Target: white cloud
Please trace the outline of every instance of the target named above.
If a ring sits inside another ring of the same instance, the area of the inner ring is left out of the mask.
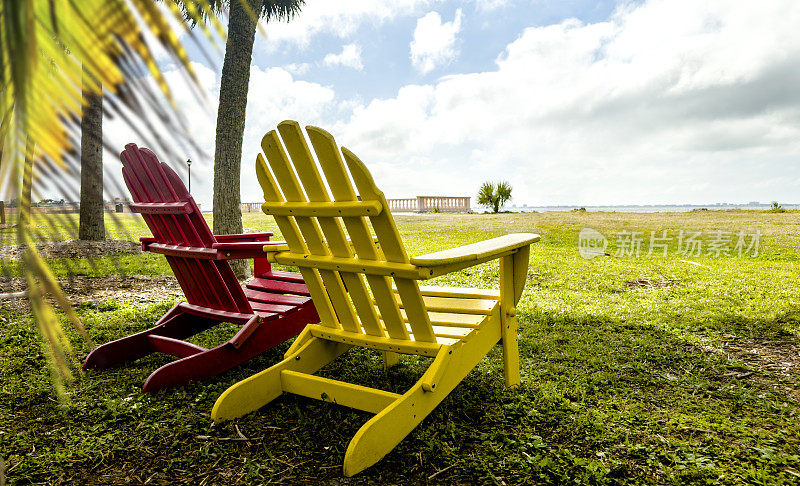
[[[454,21],[442,23],[442,19],[438,12],[433,11],[418,19],[413,38],[410,44],[410,56],[412,64],[416,70],[423,74],[430,72],[435,68],[449,63],[457,57],[456,37],[461,29],[462,10],[457,8]]]
[[[324,57],[323,64],[330,67],[337,66],[343,66],[352,68],[359,71],[363,70],[363,65],[361,57],[362,48],[355,44],[348,44],[344,46],[339,54],[329,53]]]
[[[394,98],[373,100],[354,109],[349,120],[338,123],[333,133],[376,169],[376,177],[389,196],[407,196],[426,192],[472,195],[482,180],[508,177],[514,185],[516,201],[539,204],[699,202],[781,199],[798,199],[791,184],[771,190],[754,188],[752,181],[773,178],[796,180],[800,175],[796,161],[800,155],[800,62],[800,3],[790,0],[758,4],[746,2],[697,2],[690,0],[652,0],[636,7],[622,7],[608,21],[590,24],[571,19],[555,25],[527,28],[497,60],[497,70],[448,76],[431,85],[402,87]]]
[[[253,162],[262,134],[286,118],[324,127],[365,161],[388,198],[422,194],[473,195],[483,180],[509,179],[514,187],[515,202],[533,204],[600,204],[794,200],[800,173],[800,62],[800,2],[781,0],[758,4],[747,2],[699,2],[688,0],[650,0],[640,5],[623,7],[606,21],[588,24],[575,20],[526,29],[497,57],[495,70],[447,76],[429,84],[401,86],[393,97],[363,101],[339,96],[331,86],[299,80],[292,76],[304,68],[252,68],[242,164],[242,200],[259,201],[262,195],[253,175]],[[215,108],[210,117],[203,117],[190,97],[175,91],[197,140],[213,155]],[[193,191],[208,209],[211,198],[212,167],[192,165]],[[213,106],[218,88],[215,76],[201,73]],[[357,7],[361,20],[377,13],[371,6]],[[310,29],[332,33],[341,25]]]
[[[499,8],[505,6],[509,3],[508,0],[476,0],[476,6],[478,11],[484,12],[488,12]]]
[[[308,2],[297,16],[288,23],[271,23],[266,26],[266,49],[275,49],[279,44],[287,42],[306,47],[314,36],[320,34],[329,34],[342,38],[350,36],[363,24],[379,25],[400,16],[416,14],[420,9],[440,0],[377,0],[373,1],[353,0],[341,0],[335,2],[325,1]]]
[[[248,130],[252,130],[258,141],[254,146],[257,148],[264,133],[273,128],[281,121],[287,118],[317,122],[322,118],[324,110],[335,108],[334,93],[333,89],[316,83],[299,80],[295,80],[289,72],[281,68],[272,68],[262,69],[257,66],[253,65],[251,69],[246,121],[246,141]]]
[[[306,74],[309,70],[311,66],[309,63],[292,63],[285,66],[284,67],[285,70],[295,75],[302,75]]]
[[[253,64],[251,69],[249,93],[242,149],[242,170],[241,193],[243,202],[254,202],[263,201],[263,193],[255,176],[255,160],[260,148],[261,139],[269,131],[276,128],[277,124],[286,119],[296,120],[303,124],[313,124],[325,127],[332,123],[332,114],[336,112],[338,107],[333,89],[316,83],[293,79],[292,74],[281,68],[271,68],[263,69]]]

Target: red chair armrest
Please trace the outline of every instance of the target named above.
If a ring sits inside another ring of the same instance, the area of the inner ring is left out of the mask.
[[[142,251],[150,251],[148,248],[149,245],[156,242],[156,238],[152,237],[142,237],[141,236],[140,241],[142,245]]]
[[[218,251],[219,250],[201,247],[188,247],[177,245],[173,245],[157,243],[149,243],[147,251],[154,253],[163,254],[169,256],[173,256],[185,258],[192,258],[218,260],[223,259],[222,254]]]
[[[219,251],[221,259],[237,259],[260,258],[266,258],[266,254],[263,249],[265,245],[265,241],[238,241],[236,242],[219,242],[212,245],[212,248]],[[269,244],[281,245],[286,243],[280,242],[266,242]]]
[[[224,252],[228,252],[235,251],[239,252],[243,251],[250,252],[254,252],[254,257],[258,257],[265,256],[262,249],[264,245],[264,242],[258,241],[237,241],[229,242],[220,242],[212,244],[212,248]],[[236,258],[245,258],[240,256]]]
[[[270,237],[274,234],[270,232],[259,232],[257,233],[231,234],[219,235],[214,235],[218,242],[243,242],[264,241],[268,241]]]

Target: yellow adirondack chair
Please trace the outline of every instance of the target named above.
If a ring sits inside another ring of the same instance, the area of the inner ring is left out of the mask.
[[[264,136],[262,146],[267,162],[258,154],[256,168],[265,195],[264,213],[273,215],[286,241],[284,247],[264,247],[271,262],[299,267],[322,322],[308,326],[297,338],[281,362],[230,387],[217,399],[211,415],[215,422],[236,418],[262,407],[285,392],[297,394],[376,413],[352,438],[344,458],[344,474],[349,477],[376,463],[412,431],[498,342],[502,342],[506,386],[516,386],[520,381],[515,308],[526,281],[530,244],[539,240],[536,234],[511,234],[458,248],[408,258],[386,201],[363,163],[345,147],[341,153],[332,136],[319,128],[307,127],[307,133],[323,172],[319,171],[299,124],[289,120],[284,122]],[[395,363],[399,353],[433,357],[433,362],[418,382],[403,395],[320,377],[312,374],[354,346],[361,346],[382,351],[387,364]],[[418,281],[500,258],[500,290],[418,286]]]

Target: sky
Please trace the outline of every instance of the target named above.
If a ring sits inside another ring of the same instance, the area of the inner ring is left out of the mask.
[[[481,182],[507,180],[512,184],[514,205],[696,204],[800,201],[800,3],[796,0],[752,0],[546,1],[477,0],[469,1],[401,0],[307,0],[300,14],[290,22],[265,24],[254,45],[242,157],[242,202],[264,201],[253,170],[262,135],[287,118],[324,128],[364,161],[388,199],[430,195],[475,197]],[[178,105],[198,143],[199,153],[192,153],[192,193],[205,210],[211,210],[215,122],[223,53],[207,58],[189,44],[189,51],[208,102],[202,105],[181,86],[183,77],[169,59],[161,57],[161,68],[172,85]],[[111,121],[105,131],[113,147],[136,141],[130,130]],[[106,171],[119,171],[116,154],[105,153]]]

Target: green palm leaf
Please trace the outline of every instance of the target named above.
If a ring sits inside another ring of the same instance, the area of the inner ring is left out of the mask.
[[[76,164],[76,129],[83,107],[82,89],[98,93],[105,89],[119,115],[155,113],[182,144],[192,144],[191,138],[174,112],[166,112],[154,101],[162,94],[172,102],[168,85],[158,67],[146,38],[150,33],[189,75],[190,79],[197,83],[185,49],[170,26],[169,17],[180,20],[186,15],[203,28],[203,32],[214,42],[207,24],[225,36],[207,1],[196,1],[184,12],[172,1],[161,4],[146,0],[1,0],[0,5],[0,189],[2,199],[16,198],[20,201],[15,240],[26,248],[23,258],[31,310],[45,341],[57,391],[63,389],[64,382],[70,380],[76,363],[56,312],[60,309],[87,340],[88,335],[44,260],[36,249],[35,240],[61,233],[62,221],[55,215],[44,218],[45,234],[31,226],[31,198],[37,195],[36,187],[57,187],[67,199],[74,199]],[[132,131],[142,138],[141,142],[164,149],[155,133],[143,133],[130,121]],[[146,83],[132,81],[150,74],[158,85],[156,92]],[[88,74],[88,83],[82,83],[83,72]],[[172,150],[166,147],[167,157],[173,157]]]

